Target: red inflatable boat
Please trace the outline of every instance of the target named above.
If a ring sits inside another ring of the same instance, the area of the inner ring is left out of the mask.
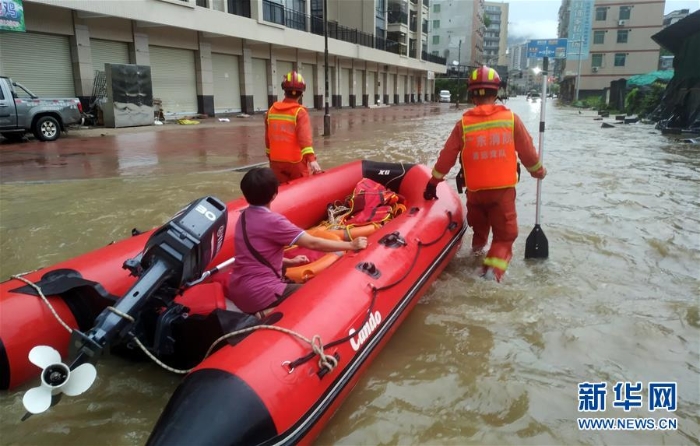
[[[329,204],[347,199],[359,181],[366,177],[403,196],[406,210],[369,235],[367,250],[347,253],[320,271],[262,321],[228,307],[217,279],[225,270],[187,288],[209,268],[233,257],[233,232],[239,213],[247,205],[242,198],[226,205],[213,198],[203,199],[180,212],[165,226],[49,268],[42,269],[23,276],[31,285],[16,278],[0,284],[0,386],[15,387],[42,371],[28,360],[29,351],[36,345],[50,345],[73,360],[71,370],[81,363],[97,361],[104,347],[131,352],[135,337],[155,356],[172,367],[192,368],[178,388],[154,426],[148,445],[237,444],[304,444],[314,439],[409,312],[458,250],[466,228],[461,201],[449,185],[440,184],[437,201],[424,201],[422,194],[430,173],[426,166],[358,161],[282,186],[271,207],[302,228],[312,228],[327,217]],[[37,286],[73,333],[61,324],[40,296]]]

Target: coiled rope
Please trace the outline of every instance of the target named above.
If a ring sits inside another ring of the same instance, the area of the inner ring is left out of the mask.
[[[311,340],[301,334],[285,328],[269,325],[257,325],[224,334],[213,342],[202,359],[202,361],[210,355],[218,343],[228,338],[261,329],[276,331],[287,334],[300,340],[310,345],[313,353],[310,355],[319,357],[318,366],[332,372],[338,364],[337,360],[334,356],[325,354],[325,348],[322,342],[320,335],[314,335]],[[73,330],[60,316],[38,285],[22,276],[26,272],[18,275],[12,275],[11,278],[19,280],[25,283],[34,289],[38,294],[56,319],[70,334]],[[135,335],[131,333],[131,338],[144,353],[148,357],[165,370],[178,374],[187,374],[195,368],[185,369],[177,369],[169,366],[163,362],[149,351]],[[130,315],[119,310],[112,306],[107,306],[108,310],[129,321],[135,324],[135,319]]]

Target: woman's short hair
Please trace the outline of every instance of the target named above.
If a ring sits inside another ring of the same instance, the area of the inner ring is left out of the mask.
[[[253,168],[245,174],[241,181],[240,187],[246,200],[250,205],[263,206],[271,202],[274,197],[277,193],[279,184],[274,172],[269,168]]]

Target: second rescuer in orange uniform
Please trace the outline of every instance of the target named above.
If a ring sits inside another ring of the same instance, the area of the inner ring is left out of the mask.
[[[270,167],[274,172],[279,182],[282,183],[321,172],[321,169],[316,159],[313,147],[311,127],[308,113],[305,107],[300,103],[306,87],[303,77],[295,71],[285,74],[281,87],[284,91],[285,98],[281,101],[275,102],[269,110],[265,119],[265,136],[266,152],[270,162]]]
[[[432,177],[426,187],[424,199],[436,199],[436,186],[452,168],[459,157],[464,170],[465,185],[467,189],[467,222],[473,229],[472,250],[476,253],[481,252],[487,244],[489,233],[493,229],[493,238],[491,247],[483,261],[482,275],[500,282],[512,257],[512,246],[518,234],[515,200],[516,195],[515,186],[518,181],[517,162],[518,156],[533,178],[543,179],[546,175],[546,170],[541,164],[531,137],[520,118],[504,106],[495,104],[501,80],[495,70],[483,65],[472,72],[468,81],[468,92],[476,107],[466,111],[457,123],[442,150],[432,172]]]

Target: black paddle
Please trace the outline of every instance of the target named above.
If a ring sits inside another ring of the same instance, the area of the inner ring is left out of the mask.
[[[544,259],[548,258],[548,241],[540,225],[541,187],[542,180],[538,178],[537,183],[536,214],[536,220],[534,228],[526,240],[525,253],[525,259]],[[542,84],[541,111],[539,131],[539,162],[542,163],[543,157],[543,147],[545,124],[545,110],[547,87],[547,81],[548,57],[543,57]]]

